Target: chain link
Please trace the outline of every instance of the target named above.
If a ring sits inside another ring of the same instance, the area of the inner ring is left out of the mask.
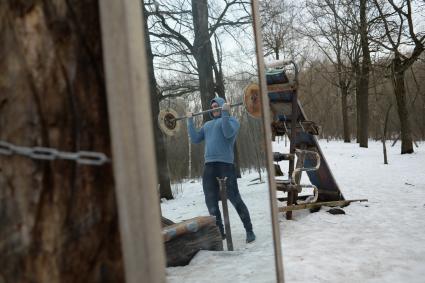
[[[43,147],[26,147],[14,145],[10,143],[0,140],[0,154],[9,156],[15,154],[24,156],[28,157],[32,159],[47,160],[52,160],[61,159],[75,161],[80,164],[87,165],[93,165],[97,166],[102,165],[105,163],[110,162],[110,160],[104,153],[96,152],[85,151],[71,152],[64,152],[53,148]]]

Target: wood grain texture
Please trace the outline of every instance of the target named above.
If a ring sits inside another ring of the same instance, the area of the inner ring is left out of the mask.
[[[159,202],[156,189],[158,184],[156,165],[149,86],[145,48],[143,39],[144,35],[140,1],[124,0],[125,1],[107,0],[100,2],[102,37],[106,75],[109,113],[112,137],[113,159],[119,214],[120,227],[125,266],[126,282],[165,282],[165,259],[161,231]]]
[[[109,156],[111,152],[104,82],[99,20],[97,1],[93,0],[17,1],[7,0],[0,3],[0,110],[0,139],[22,146],[36,146],[51,147],[64,151],[88,150],[102,152]],[[34,160],[19,156],[0,156],[0,282],[124,282],[124,276],[112,168],[110,164],[98,167],[78,165],[74,162],[61,160],[53,161]]]
[[[223,251],[223,242],[221,238],[221,235],[215,221],[209,221],[205,222],[194,232],[188,231],[179,235],[179,236],[170,240],[165,243],[166,256],[167,260],[167,266],[183,266],[189,264],[190,260],[195,256],[198,251],[202,250]],[[174,224],[178,226],[182,224]]]
[[[280,229],[278,219],[278,212],[276,194],[276,187],[273,161],[271,136],[272,137],[270,116],[269,99],[267,93],[267,85],[265,73],[265,67],[263,55],[263,49],[261,29],[259,6],[259,0],[251,0],[252,6],[253,23],[256,48],[256,54],[258,69],[259,81],[262,105],[262,118],[264,130],[264,147],[266,150],[266,156],[268,172],[268,178],[269,192],[271,211],[271,217],[273,236],[275,261],[276,281],[280,283],[284,283],[284,272],[280,236]]]

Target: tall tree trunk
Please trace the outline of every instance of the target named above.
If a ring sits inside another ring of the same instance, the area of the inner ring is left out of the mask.
[[[158,170],[157,169],[159,181],[160,186],[160,198],[173,199],[170,181],[166,147],[164,136],[157,123],[157,119],[153,119],[154,124],[153,127],[154,131],[155,147],[157,164]],[[148,64],[148,71],[150,86],[151,105],[152,113],[152,117],[158,117],[160,111],[159,106],[160,98],[160,94],[158,93],[157,84],[154,71],[153,62],[153,54],[151,49],[151,45],[147,21],[148,21],[148,17],[146,13],[144,13],[144,26],[145,32],[144,31],[145,38],[146,56]],[[144,12],[147,10],[143,9]]]
[[[363,58],[361,68],[361,73],[359,89],[359,100],[360,115],[359,119],[360,124],[359,141],[360,147],[368,147],[368,133],[369,123],[368,118],[369,114],[368,103],[369,76],[369,70],[371,61],[369,48],[367,28],[366,7],[367,0],[360,0],[360,38]]]
[[[92,0],[68,1],[19,1],[5,0],[0,5],[0,69],[4,71],[0,75],[0,139],[23,146],[40,146],[75,152],[80,150],[99,151],[111,157],[111,150],[102,59],[101,41],[97,1]],[[96,166],[78,165],[70,160],[42,161],[14,155],[8,156],[0,155],[0,282],[124,282],[124,276],[113,177],[111,165]]]
[[[275,54],[275,59],[278,60],[280,59],[279,54],[279,48],[275,48],[274,50]]]
[[[241,170],[240,165],[239,150],[236,143],[234,145],[234,161],[236,173],[237,178],[241,178]]]
[[[387,133],[389,116],[391,108],[392,108],[392,104],[390,104],[387,110],[385,118],[384,123],[383,131],[381,141],[382,139],[383,146],[384,164],[388,164],[388,162],[386,146]]]
[[[356,94],[355,98],[356,104],[356,143],[360,143],[360,93],[360,63],[358,57],[355,62],[353,62],[352,66],[353,68],[355,80],[355,90]]]
[[[213,57],[208,55],[213,53],[209,35],[208,24],[208,5],[207,0],[192,0],[192,7],[194,30],[195,37],[193,46],[194,56],[197,63],[202,107],[203,111],[210,108],[210,101],[215,97],[214,92],[213,63]],[[208,113],[203,116],[204,122],[211,119],[210,115]]]
[[[400,122],[401,134],[401,154],[413,153],[413,144],[411,131],[406,104],[406,94],[404,82],[404,70],[402,67],[400,58],[396,56],[392,62],[392,72],[394,89],[394,93],[396,98],[397,104],[398,114]]]
[[[347,104],[348,88],[344,86],[342,87],[341,88],[341,106],[343,122],[343,135],[344,141],[345,143],[349,143],[351,142],[350,131],[348,115],[348,108]]]
[[[212,57],[214,75],[215,77],[215,90],[218,94],[222,98],[226,99],[225,93],[225,89],[223,71],[222,66],[221,53],[219,47],[219,41],[217,35],[214,35],[215,43],[216,48],[217,60],[214,59],[214,54],[211,52],[210,56]]]
[[[358,64],[354,64],[354,69],[356,81],[356,142],[359,143],[360,143],[360,65]]]

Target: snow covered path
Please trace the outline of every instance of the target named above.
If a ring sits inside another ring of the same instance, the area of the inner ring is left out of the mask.
[[[346,215],[332,215],[326,212],[326,208],[312,214],[306,210],[294,212],[294,220],[288,221],[280,213],[280,225],[285,278],[287,282],[424,282],[425,274],[425,143],[420,143],[414,154],[401,156],[399,152],[399,143],[393,148],[388,145],[388,153],[389,165],[383,165],[382,143],[370,141],[368,149],[359,148],[356,144],[345,144],[339,141],[320,141],[325,156],[346,199],[354,199],[367,198],[370,202],[354,203],[344,209]],[[259,175],[252,173],[243,176],[239,181],[240,191],[251,213],[257,240],[252,244],[245,244],[245,233],[234,209],[230,208],[233,240],[236,252],[213,252],[203,251],[197,254],[188,267],[167,268],[167,278],[169,282],[274,282],[274,265],[267,191],[266,184],[248,185]],[[179,221],[201,215],[209,215],[204,203],[201,183],[183,183],[178,190],[177,198],[162,204],[163,215],[173,220]],[[286,163],[280,163],[284,173]],[[284,147],[282,142],[274,147]],[[303,182],[309,181],[303,177]]]

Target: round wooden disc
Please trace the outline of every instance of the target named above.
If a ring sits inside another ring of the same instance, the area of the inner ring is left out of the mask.
[[[244,95],[244,104],[245,108],[250,115],[255,118],[261,118],[262,113],[261,104],[261,96],[260,89],[258,84],[252,83],[245,88]]]
[[[172,136],[177,132],[179,131],[180,127],[180,122],[178,121],[173,120],[178,117],[178,115],[176,111],[172,109],[168,109],[165,111],[166,110],[161,110],[158,116],[158,123],[160,128],[163,132],[164,133],[170,136]]]

